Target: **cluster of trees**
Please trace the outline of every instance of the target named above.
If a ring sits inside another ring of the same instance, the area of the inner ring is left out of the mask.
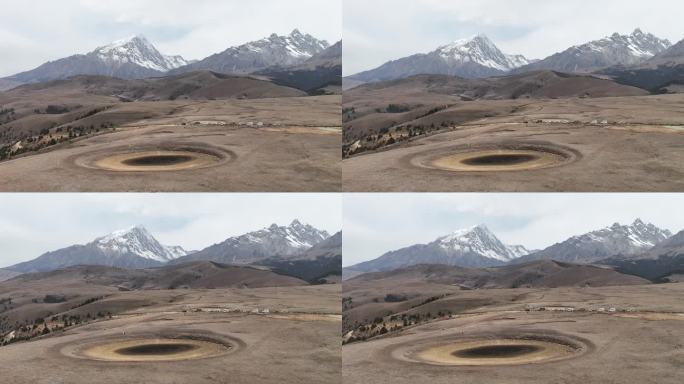
[[[70,110],[69,108],[65,106],[55,105],[48,105],[45,110],[46,115],[47,114],[63,114],[69,112]],[[40,114],[43,112],[38,108],[36,108],[32,111],[36,114]]]
[[[4,123],[8,123],[16,119],[15,109],[13,108],[5,108],[1,106],[0,107],[0,125]]]
[[[111,122],[104,122],[97,126],[93,124],[87,125],[68,125],[55,128],[56,123],[52,124],[51,128],[42,128],[36,136],[30,136],[22,135],[19,141],[23,143],[22,147],[12,150],[11,145],[7,144],[0,147],[0,161],[8,159],[13,156],[28,152],[35,151],[61,143],[69,140],[99,132],[106,129],[114,129],[115,125]],[[4,131],[0,136],[7,137],[11,128]]]
[[[15,336],[11,339],[0,339],[0,346],[2,346],[21,341],[27,341],[33,338],[51,333],[58,330],[63,330],[68,327],[84,324],[95,320],[108,318],[111,319],[113,315],[110,311],[99,311],[93,314],[89,312],[82,314],[77,313],[71,314],[64,313],[60,317],[49,312],[47,316],[35,318],[33,321],[27,321],[22,324],[17,323],[12,327],[0,322],[0,330],[15,330]],[[63,302],[64,295],[47,295],[41,300],[46,303],[53,302]],[[71,310],[93,303],[104,298],[104,296],[100,296],[90,298],[70,309]],[[1,299],[1,303],[11,303],[11,298],[7,299]],[[32,302],[40,302],[40,299],[33,299]]]

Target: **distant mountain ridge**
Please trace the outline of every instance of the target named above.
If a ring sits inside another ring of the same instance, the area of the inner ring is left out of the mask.
[[[663,230],[650,223],[646,223],[637,218],[631,225],[623,225],[616,223],[610,226],[581,235],[574,236],[560,243],[555,244],[540,251],[521,258],[515,262],[525,262],[533,260],[548,259],[565,262],[580,263],[593,263],[618,254],[627,255],[642,253],[669,238],[673,234],[668,230]]]
[[[158,76],[172,69],[187,65],[188,61],[179,56],[167,56],[160,53],[142,34],[127,39],[119,40],[107,45],[99,47],[86,54],[78,54],[46,63],[34,69],[7,77],[3,80],[13,81],[19,83],[34,83],[68,78],[77,75],[99,75],[127,79],[137,79]]]
[[[638,27],[629,35],[623,35],[616,33],[606,37],[583,44],[574,46],[536,62],[520,67],[516,71],[520,72],[543,69],[574,73],[581,72],[592,72],[604,68],[619,65],[634,65],[645,61],[669,48],[672,44],[666,39],[661,39],[649,33],[644,33]]]
[[[512,73],[517,74],[545,70],[567,73],[582,73],[587,74],[616,67],[628,67],[640,65],[651,60],[655,63],[672,62],[675,57],[674,61],[682,63],[681,49],[668,52],[673,47],[671,42],[637,28],[629,34],[614,33],[606,37],[570,47],[540,60],[529,59],[522,55],[513,55],[504,53],[484,35],[480,35],[441,46],[435,50],[425,54],[416,54],[388,62],[376,68],[351,75],[344,78],[344,88],[349,89],[365,83],[394,80],[417,75],[445,75],[471,79],[486,78]]]
[[[345,80],[354,82],[354,84],[391,80],[422,74],[448,75],[466,78],[480,78],[501,75],[513,69],[531,63],[528,59],[521,55],[511,55],[503,53],[486,35],[478,35],[472,38],[459,40],[449,44],[441,46],[426,54],[416,54],[388,62],[374,69],[362,72],[346,77]]]
[[[363,274],[398,270],[420,265],[439,265],[470,268],[481,268],[528,264],[532,262],[547,261],[577,265],[593,264],[613,268],[620,272],[655,281],[663,281],[669,274],[684,273],[684,230],[674,235],[669,230],[660,228],[651,223],[647,223],[638,218],[626,226],[619,223],[583,234],[577,235],[538,251],[529,251],[526,247],[506,245],[501,242],[483,225],[456,231],[449,235],[443,236],[428,244],[417,244],[394,251],[388,252],[375,259],[343,268],[344,280],[350,279]]]
[[[330,237],[326,231],[319,230],[309,224],[303,224],[298,220],[294,220],[287,226],[281,226],[274,224],[268,227],[242,235],[229,238],[222,242],[208,247],[196,253],[174,260],[173,263],[181,263],[190,261],[207,260],[229,264],[251,264],[270,257],[289,258],[296,257],[308,249]]]
[[[502,242],[484,225],[479,225],[474,227],[458,230],[448,235],[440,237],[427,244],[418,244],[386,253],[376,259],[360,263],[343,269],[344,277],[348,278],[362,273],[386,271],[421,264],[439,264],[472,268],[499,266],[530,252],[522,245],[507,245]]]
[[[268,37],[229,48],[219,53],[214,54],[206,58],[171,71],[172,74],[201,70],[209,70],[222,73],[248,74],[270,67],[285,67],[300,64],[329,47],[329,43],[324,40],[319,40],[308,34],[301,33],[298,29],[294,29],[289,35],[281,36],[273,33]]]
[[[110,43],[85,54],[78,54],[45,63],[34,69],[0,79],[0,91],[10,89],[23,84],[59,80],[81,75],[107,76],[126,80],[143,79],[201,71],[211,71],[224,74],[245,75],[268,69],[288,69],[302,72],[295,75],[298,83],[305,82],[299,89],[307,91],[326,86],[329,83],[341,83],[341,43],[331,47],[329,43],[295,29],[288,35],[272,34],[268,37],[233,47],[200,60],[187,60],[180,56],[163,55],[142,34]],[[313,80],[307,80],[305,76],[311,76]],[[338,61],[340,67],[333,68]],[[338,79],[332,77],[339,72]],[[293,86],[292,80],[288,86]]]
[[[123,268],[145,268],[159,266],[178,257],[187,255],[187,252],[178,246],[168,247],[161,244],[142,226],[135,226],[128,229],[113,232],[84,245],[75,245],[46,253],[33,260],[17,264],[7,268],[9,270],[22,273],[43,272],[78,265],[99,265]]]
[[[99,237],[86,245],[75,245],[46,253],[33,260],[17,264],[0,270],[0,279],[8,279],[20,274],[52,271],[77,266],[103,266],[126,269],[156,268],[163,266],[179,266],[202,262],[249,266],[268,269],[312,283],[324,283],[333,282],[341,276],[342,240],[341,231],[332,236],[326,232],[296,219],[286,226],[272,225],[263,229],[232,237],[197,252],[189,252],[179,246],[167,246],[160,244],[143,226],[135,226],[128,229],[115,231],[107,235]]]
[[[304,90],[312,94],[333,93],[340,93],[328,89],[332,87],[341,88],[342,84],[342,40],[338,42],[322,51],[317,53],[302,63],[287,67],[271,67],[254,73],[265,76],[272,79],[277,84],[293,87]]]

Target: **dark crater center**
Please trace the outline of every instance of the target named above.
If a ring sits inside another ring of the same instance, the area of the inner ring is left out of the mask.
[[[185,163],[195,159],[191,156],[187,155],[152,155],[150,156],[145,156],[128,159],[124,160],[122,163],[127,165],[134,166],[158,166],[175,165]]]
[[[158,344],[146,344],[123,348],[116,350],[115,353],[127,356],[143,356],[166,355],[171,355],[190,351],[197,348],[197,346],[191,344],[177,343],[162,343]]]
[[[494,154],[492,155],[486,155],[469,158],[462,160],[463,164],[475,166],[498,165],[515,165],[535,160],[537,156],[529,154]]]
[[[491,345],[487,346],[481,346],[453,352],[451,355],[462,358],[503,358],[516,357],[540,351],[544,348],[531,345]]]

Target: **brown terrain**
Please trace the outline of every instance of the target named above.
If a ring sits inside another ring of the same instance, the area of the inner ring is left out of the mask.
[[[684,307],[680,298],[684,290],[683,283],[653,284],[646,280],[603,268],[545,261],[510,267],[473,270],[440,266],[417,266],[398,271],[367,274],[345,281],[343,293],[343,381],[351,383],[411,383],[429,378],[432,383],[574,383],[603,382],[678,383],[684,371],[684,327]]]
[[[14,368],[3,372],[3,380],[14,383],[91,383],[96,372],[97,381],[160,383],[277,383],[340,382],[339,330],[340,326],[339,284],[310,286],[305,282],[263,269],[229,266],[206,262],[164,268],[132,271],[105,267],[76,267],[47,273],[23,275],[0,284],[0,323],[3,327],[0,351],[0,364]]]
[[[467,80],[449,76],[421,75],[399,80],[364,85],[345,91],[343,105],[343,184],[346,191],[678,191],[684,188],[684,153],[680,150],[684,145],[684,94],[651,95],[645,90],[592,76],[540,71],[478,80]]]
[[[4,191],[340,191],[340,95],[309,96],[297,89],[277,85],[262,78],[224,75],[208,72],[197,72],[177,76],[139,80],[123,80],[94,76],[79,76],[64,80],[22,86],[0,94],[0,161],[0,176]]]

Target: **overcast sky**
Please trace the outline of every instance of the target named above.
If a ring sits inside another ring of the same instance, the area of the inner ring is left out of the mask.
[[[660,37],[670,39],[673,43],[684,38],[684,30],[681,19],[684,14],[684,2],[677,0],[571,0],[401,0],[343,0],[344,14],[344,74],[348,75],[376,67],[387,61],[418,53],[426,53],[441,45],[484,32],[504,53],[523,54],[529,58],[543,58],[558,51],[618,32],[624,34],[631,33],[637,26]]]
[[[260,194],[256,193],[240,194],[105,194],[66,194],[50,193],[46,194],[0,194],[0,268],[35,258],[45,252],[76,244],[84,244],[115,230],[124,229],[140,224],[146,227],[155,238],[165,245],[180,245],[189,250],[197,250],[231,237],[266,227],[273,223],[288,225],[295,218],[333,234],[341,229],[341,198],[339,194]]]
[[[517,193],[507,194],[345,194],[343,198],[344,221],[343,254],[343,265],[347,266],[378,257],[386,252],[419,243],[426,243],[459,229],[484,223],[499,239],[508,244],[521,244],[530,249],[540,249],[573,236],[608,226],[615,222],[631,224],[637,217],[674,233],[684,229],[684,194],[570,194],[554,193],[532,194]]]
[[[230,47],[265,37],[273,33],[288,34],[295,28],[331,43],[340,40],[342,27],[341,0],[192,0],[118,0],[114,1],[96,0],[0,0],[0,77],[10,75],[36,67],[49,60],[53,60],[79,53],[86,53],[109,42],[143,33],[163,54],[179,54],[188,59],[200,59]]]

